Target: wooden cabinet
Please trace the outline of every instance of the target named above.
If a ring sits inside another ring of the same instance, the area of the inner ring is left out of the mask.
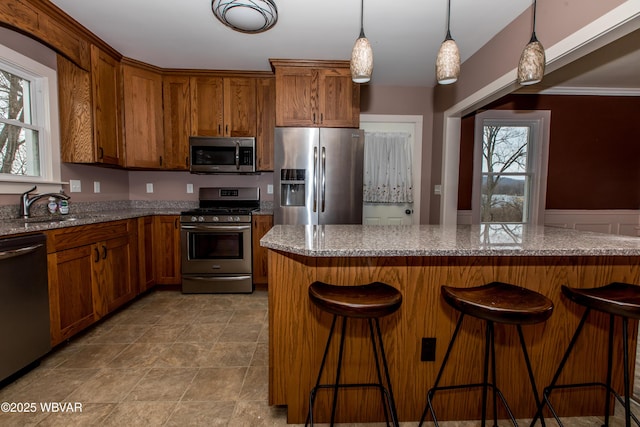
[[[138,293],[136,268],[137,262],[137,226],[135,220],[123,220],[106,223],[58,229],[48,233],[48,260],[51,330],[52,346],[67,339],[131,299]]]
[[[257,111],[256,146],[257,171],[273,171],[274,165],[274,142],[275,120],[275,78],[259,78],[256,82],[256,89],[257,95],[256,99]]]
[[[153,227],[153,260],[155,275],[156,284],[169,285],[181,284],[180,229],[179,216],[175,215],[169,215],[167,216],[155,216]]]
[[[275,70],[276,80],[276,126],[349,127],[359,127],[360,98],[360,89],[358,85],[352,82],[348,61],[310,61],[272,60],[271,63]]]
[[[141,293],[146,291],[151,288],[156,284],[155,279],[155,272],[153,264],[153,248],[154,246],[153,231],[154,216],[145,216],[137,219],[138,231],[138,272],[139,292]]]
[[[113,165],[122,165],[123,150],[121,108],[120,104],[121,94],[120,65],[119,61],[96,46],[91,45],[91,72],[93,127],[93,135],[95,151],[93,155],[95,162]]]
[[[273,215],[252,215],[252,236],[253,266],[253,284],[268,284],[268,250],[260,246],[260,240],[273,226]]]
[[[163,167],[164,142],[162,101],[162,93],[163,87],[162,76],[156,72],[129,64],[122,64],[123,84],[124,126],[125,166],[129,168],[159,168]]]
[[[210,77],[200,76],[191,78],[190,83],[191,105],[191,135],[208,136],[253,137],[256,133],[256,83],[255,78],[234,77]]]
[[[188,170],[189,166],[189,150],[188,141],[191,130],[190,112],[191,107],[190,80],[189,76],[163,76],[163,94],[164,138],[164,169],[181,170]]]

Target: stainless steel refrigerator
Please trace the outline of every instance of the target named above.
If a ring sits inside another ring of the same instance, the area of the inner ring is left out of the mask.
[[[274,162],[274,224],[362,224],[362,219],[364,138],[364,131],[359,129],[345,128],[275,128]]]

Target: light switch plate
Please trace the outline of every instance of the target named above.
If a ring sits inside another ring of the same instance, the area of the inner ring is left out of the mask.
[[[147,183],[146,186],[146,192],[149,193],[153,193],[154,189],[153,191],[153,183]]]
[[[273,186],[272,184],[268,184],[267,187],[267,194],[273,194]]]
[[[94,181],[93,185],[94,187],[94,193],[100,193],[100,182],[98,181]]]
[[[186,192],[190,194],[194,192],[193,184],[189,183],[187,183],[186,186]]]
[[[81,192],[81,181],[79,180],[71,180],[69,181],[70,187],[70,192]]]

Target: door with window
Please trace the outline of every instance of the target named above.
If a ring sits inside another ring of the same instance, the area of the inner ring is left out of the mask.
[[[475,122],[475,139],[473,201],[472,215],[473,223],[521,223],[542,224],[544,219],[544,206],[545,202],[548,142],[550,111],[502,111],[490,110],[477,115]]]

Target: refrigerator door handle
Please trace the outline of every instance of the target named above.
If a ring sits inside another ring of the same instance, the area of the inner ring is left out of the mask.
[[[314,146],[314,152],[313,169],[312,173],[313,177],[313,183],[312,188],[313,192],[312,197],[313,195],[313,212],[317,212],[317,196],[318,190],[317,186],[318,182],[317,178],[318,166],[318,148]]]
[[[321,204],[321,212],[325,212],[325,201],[326,179],[325,173],[326,169],[326,148],[322,146],[322,176],[321,178],[322,182],[321,199],[322,197]]]

